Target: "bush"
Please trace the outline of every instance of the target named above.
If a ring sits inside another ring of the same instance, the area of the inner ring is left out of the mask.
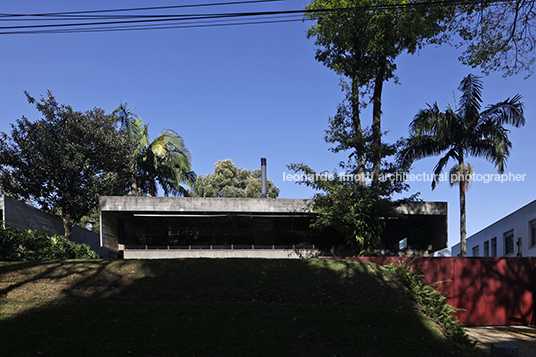
[[[419,271],[414,271],[410,263],[397,262],[399,264],[391,264],[384,266],[393,272],[396,277],[400,281],[406,286],[408,293],[417,304],[421,311],[443,327],[444,332],[449,341],[459,346],[466,348],[474,348],[474,344],[459,323],[459,321],[453,314],[458,310],[446,302],[447,297],[435,288],[443,282],[431,284],[426,283],[423,279],[423,275]]]
[[[15,228],[5,224],[0,230],[0,260],[7,261],[41,261],[52,260],[75,259],[86,259],[99,258],[98,254],[90,249],[89,245],[82,243],[76,243],[71,241],[63,236],[57,235],[51,235],[35,230],[27,230]]]

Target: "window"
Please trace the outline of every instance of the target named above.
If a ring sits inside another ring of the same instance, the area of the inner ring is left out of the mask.
[[[504,233],[504,255],[508,255],[509,254],[514,253],[514,232],[512,229],[511,231]]]
[[[532,247],[536,245],[536,220],[530,223],[530,246]]]
[[[473,257],[478,257],[479,255],[479,247],[478,245],[474,247],[473,248]]]
[[[489,253],[490,253],[489,248],[489,240],[484,242],[484,257],[488,257],[490,256]]]
[[[496,257],[497,255],[497,238],[495,237],[491,239],[491,252],[490,256],[492,257]]]

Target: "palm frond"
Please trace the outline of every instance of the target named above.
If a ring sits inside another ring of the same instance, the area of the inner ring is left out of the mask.
[[[139,148],[141,147],[144,148],[148,146],[148,125],[144,124],[141,118],[136,118],[135,120],[131,121],[131,130],[137,143]]]
[[[399,161],[403,167],[408,167],[416,160],[441,154],[448,147],[441,142],[437,136],[433,135],[425,135],[417,136],[411,135],[405,142],[403,149],[398,153]]]
[[[525,103],[521,102],[522,96],[518,94],[512,98],[508,98],[507,100],[489,106],[481,113],[481,117],[486,120],[492,120],[500,124],[507,124],[512,125],[515,127],[519,127],[525,125],[524,109]]]
[[[438,180],[442,173],[449,160],[454,159],[458,160],[459,158],[458,159],[459,154],[456,152],[454,148],[451,148],[447,153],[447,154],[440,159],[434,168],[434,176],[432,182],[432,191],[437,186]]]
[[[481,77],[476,76],[472,74],[470,74],[462,80],[458,89],[463,92],[460,98],[460,104],[459,111],[461,116],[468,122],[473,120],[478,117],[481,109],[482,97],[482,82]]]
[[[413,120],[410,124],[410,131],[416,136],[432,133],[437,131],[436,127],[441,113],[436,102],[432,105],[428,105],[428,109],[421,109],[415,116]]]
[[[512,144],[508,137],[509,130],[496,123],[488,122],[488,125],[481,126],[481,137],[477,140],[473,140],[467,150],[471,156],[480,157],[485,157],[488,161],[492,162],[497,169],[499,173],[503,173],[506,166],[507,158],[509,157]]]
[[[117,108],[112,111],[112,115],[118,117],[121,125],[121,129],[125,130],[128,135],[135,138],[135,132],[133,131],[132,124],[135,119],[139,117],[130,109],[128,107],[127,103],[120,103],[120,104]]]

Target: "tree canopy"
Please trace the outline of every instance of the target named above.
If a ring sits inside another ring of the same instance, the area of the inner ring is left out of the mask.
[[[239,168],[233,163],[231,159],[216,161],[213,173],[197,177],[193,190],[191,190],[191,195],[201,197],[238,197],[261,198],[261,169],[256,169],[252,171],[245,169]],[[279,188],[275,186],[271,180],[267,178],[267,198],[277,198],[280,192]]]
[[[492,71],[502,72],[504,76],[509,76],[524,72],[528,76],[532,75],[534,65],[536,61],[536,34],[534,30],[536,26],[536,0],[517,0],[513,1],[471,2],[467,5],[458,7],[457,17],[451,22],[452,34],[460,34],[461,42],[455,36],[450,40],[458,47],[463,47],[463,52],[459,59],[465,64],[474,68],[480,67],[484,73],[488,74]]]
[[[98,197],[104,195],[124,195],[129,184],[129,168],[132,164],[134,148],[126,134],[117,129],[117,119],[111,115],[106,115],[102,109],[96,108],[83,112],[74,110],[69,106],[58,103],[49,90],[38,102],[25,91],[29,103],[34,104],[43,117],[33,122],[23,117],[13,124],[11,134],[2,133],[3,139],[0,145],[0,182],[4,193],[12,197],[33,202],[45,211],[61,216],[64,222],[65,236],[69,237],[73,225],[98,205]]]
[[[368,103],[360,102],[361,97],[370,92],[373,106],[372,130],[369,140],[373,143],[369,147],[372,163],[372,185],[378,188],[382,156],[381,106],[384,81],[395,78],[396,65],[394,60],[403,52],[413,53],[430,42],[438,42],[441,34],[447,29],[446,20],[454,15],[453,6],[417,6],[423,1],[375,0],[313,0],[307,5],[306,10],[320,10],[306,13],[306,17],[317,22],[306,32],[309,38],[314,37],[317,46],[316,59],[350,81],[347,98],[350,105],[340,105],[337,114],[348,116],[352,119],[346,123],[353,137],[327,139],[331,142],[340,141],[335,150],[351,150],[350,155],[357,159],[357,169],[362,177],[365,171],[365,144],[366,140],[360,114],[361,110]]]

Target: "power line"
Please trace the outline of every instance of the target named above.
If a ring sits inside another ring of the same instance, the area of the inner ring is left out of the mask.
[[[226,26],[239,26],[244,25],[267,24],[299,22],[304,21],[300,18],[298,19],[279,19],[256,21],[227,22],[217,23],[198,23],[169,25],[153,26],[152,25],[127,27],[109,27],[85,29],[73,29],[51,30],[23,31],[18,31],[4,32],[0,34],[51,34],[86,33],[114,32],[123,31],[132,31],[157,30],[176,29],[199,28],[219,27]]]
[[[94,13],[119,12],[145,11],[152,10],[174,9],[183,8],[208,7],[211,6],[226,6],[231,5],[250,4],[272,2],[278,2],[283,0],[249,0],[244,1],[240,1],[217,3],[192,4],[186,5],[163,6],[155,7],[131,8],[99,10],[73,11],[69,12],[40,13],[36,14],[0,14],[0,16],[55,16],[74,15]]]
[[[373,5],[348,8],[332,9],[268,11],[201,14],[162,14],[140,15],[107,15],[103,17],[75,17],[82,14],[113,12],[141,11],[182,7],[200,7],[245,4],[281,1],[279,0],[256,0],[254,1],[240,1],[221,3],[186,5],[159,7],[104,10],[95,10],[71,12],[62,12],[27,15],[16,14],[12,15],[4,14],[0,16],[0,22],[14,20],[9,17],[13,16],[19,21],[21,16],[40,17],[36,19],[25,19],[30,20],[50,21],[55,20],[88,20],[105,19],[105,21],[78,22],[8,26],[0,26],[0,34],[45,34],[102,32],[121,31],[171,29],[262,24],[303,21],[303,15],[314,13],[331,13],[339,11],[358,11],[406,8],[420,6],[444,6],[467,5],[468,0],[425,1],[416,3]],[[489,0],[480,2],[486,4],[509,3],[515,0]],[[59,15],[66,17],[48,19],[46,16],[55,17]],[[288,16],[282,20],[281,16]]]

